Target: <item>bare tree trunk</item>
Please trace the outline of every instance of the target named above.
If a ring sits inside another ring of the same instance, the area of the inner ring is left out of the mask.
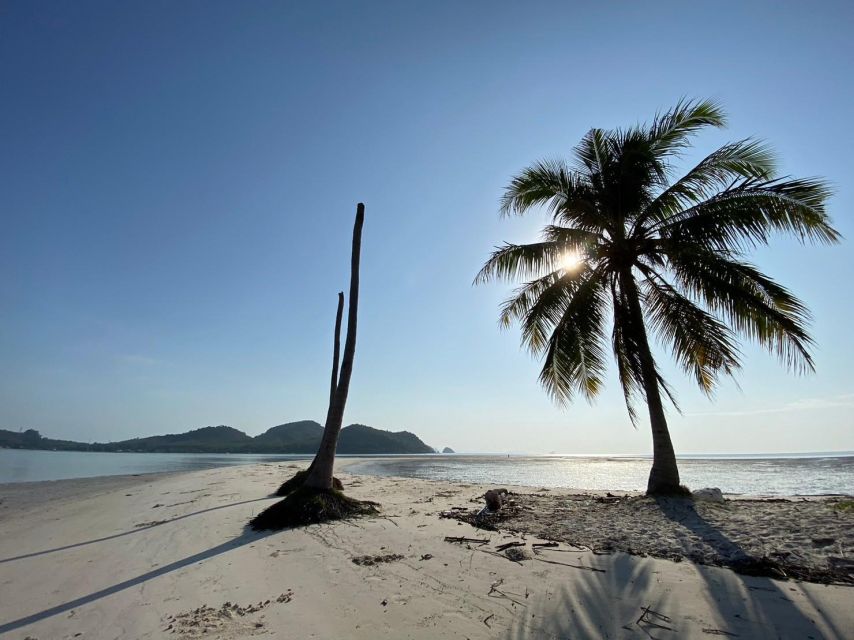
[[[353,233],[351,261],[351,276],[348,306],[348,325],[339,379],[331,398],[322,440],[304,486],[319,489],[331,489],[333,485],[333,468],[338,439],[342,425],[352,372],[356,340],[361,239],[364,216],[364,204],[358,203]]]
[[[650,419],[653,443],[653,463],[648,482],[647,495],[678,493],[680,485],[680,479],[675,455],[663,407],[657,374],[646,331],[637,288],[632,274],[629,270],[621,275],[621,286],[629,303],[634,332],[636,333],[644,388]]]
[[[333,365],[332,370],[330,391],[329,408],[333,404],[338,384],[340,349],[340,338],[342,319],[343,314],[344,296],[343,292],[339,292],[334,335]]]
[[[344,296],[343,292],[339,292],[334,334],[333,360],[330,391],[329,408],[333,404],[338,383],[340,352],[340,337],[342,321],[344,301]],[[315,466],[317,459],[317,453],[312,462],[306,470],[306,474],[309,475]],[[329,417],[327,413],[327,422]]]

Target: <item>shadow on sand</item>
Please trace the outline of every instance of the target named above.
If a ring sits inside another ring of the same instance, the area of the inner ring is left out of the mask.
[[[683,563],[666,579],[655,568],[665,561],[616,553],[601,565],[608,573],[579,572],[575,579],[550,584],[548,594],[529,603],[525,614],[517,616],[506,637],[510,640],[534,639],[587,639],[635,637],[657,640],[675,640],[687,637],[790,638],[797,639],[844,638],[843,630],[821,611],[820,603],[799,582],[782,582],[763,577],[744,576],[728,570]],[[666,516],[700,537],[724,559],[750,557],[745,551],[697,513],[688,500],[662,500],[658,504]],[[807,608],[807,613],[792,599],[793,593]],[[704,581],[698,586],[695,576]]]
[[[124,590],[141,584],[158,577],[211,558],[262,539],[269,534],[254,532],[246,526],[240,536],[216,546],[168,564],[143,574],[75,599],[0,625],[0,635],[40,621],[90,603]]]
[[[130,535],[168,524],[202,514],[227,508],[275,498],[275,496],[267,496],[267,497],[241,501],[204,509],[147,525],[137,527],[132,530],[95,539],[54,548],[20,555],[7,558],[0,559],[0,564],[16,561],[80,547],[115,539]]]

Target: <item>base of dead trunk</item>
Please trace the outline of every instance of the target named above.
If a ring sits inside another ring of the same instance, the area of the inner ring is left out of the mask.
[[[275,493],[276,496],[285,497],[297,489],[303,486],[308,476],[308,469],[297,472],[294,476],[287,480],[279,487]],[[333,489],[340,491],[344,490],[343,484],[337,477],[333,477]]]
[[[646,491],[646,495],[652,497],[665,497],[690,498],[692,495],[691,490],[684,485],[678,484],[667,484],[663,483],[653,484],[651,481]]]
[[[268,508],[250,521],[249,526],[255,530],[277,530],[363,516],[378,514],[377,503],[353,499],[334,489],[316,489],[302,486],[292,491],[286,498]]]

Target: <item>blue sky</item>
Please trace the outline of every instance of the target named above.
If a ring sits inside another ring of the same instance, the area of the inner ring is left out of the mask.
[[[336,292],[347,288],[349,239],[356,201],[366,202],[360,334],[346,421],[414,431],[432,445],[472,451],[645,452],[651,450],[647,428],[631,429],[614,377],[597,403],[556,408],[536,384],[538,364],[519,347],[518,331],[498,331],[497,307],[509,286],[471,287],[472,279],[494,244],[533,240],[545,217],[499,220],[496,202],[511,175],[538,158],[567,155],[588,128],[633,125],[685,96],[718,98],[730,113],[730,128],[701,136],[687,163],[725,141],[755,135],[773,143],[785,174],[826,177],[837,189],[829,209],[845,238],[854,238],[851,125],[854,8],[848,3],[552,3],[4,2],[0,10],[0,428],[33,427],[55,437],[103,441],[225,423],[255,434],[277,423],[325,415]],[[817,373],[805,378],[789,374],[770,356],[746,344],[744,371],[710,402],[668,363],[685,415],[670,418],[676,450],[687,452],[854,450],[854,392],[851,283],[854,255],[849,240],[836,247],[803,247],[785,237],[754,255],[757,263],[801,296],[814,311]]]

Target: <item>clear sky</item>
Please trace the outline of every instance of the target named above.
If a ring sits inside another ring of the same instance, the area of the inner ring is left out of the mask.
[[[544,216],[500,221],[496,205],[509,176],[538,158],[566,155],[589,128],[633,125],[685,96],[718,98],[730,113],[730,128],[698,138],[697,155],[729,140],[755,135],[773,143],[785,174],[826,177],[837,189],[829,208],[846,241],[835,247],[803,247],[786,238],[757,253],[754,261],[801,296],[814,311],[817,374],[803,378],[787,373],[772,356],[746,345],[744,372],[709,401],[669,364],[664,369],[678,391],[684,414],[669,416],[675,445],[682,452],[854,450],[854,348],[852,338],[854,255],[852,135],[854,6],[849,2],[610,3],[394,2],[37,2],[4,0],[0,13],[0,428],[33,427],[53,437],[104,441],[226,423],[254,435],[277,423],[325,416],[336,293],[348,285],[349,240],[356,201],[366,202],[359,340],[346,421],[413,431],[433,446],[472,451],[649,452],[648,427],[631,428],[615,378],[593,407],[581,401],[564,411],[551,404],[536,382],[538,363],[520,348],[518,330],[499,331],[496,308],[510,286],[472,287],[472,279],[494,244],[535,239]]]

